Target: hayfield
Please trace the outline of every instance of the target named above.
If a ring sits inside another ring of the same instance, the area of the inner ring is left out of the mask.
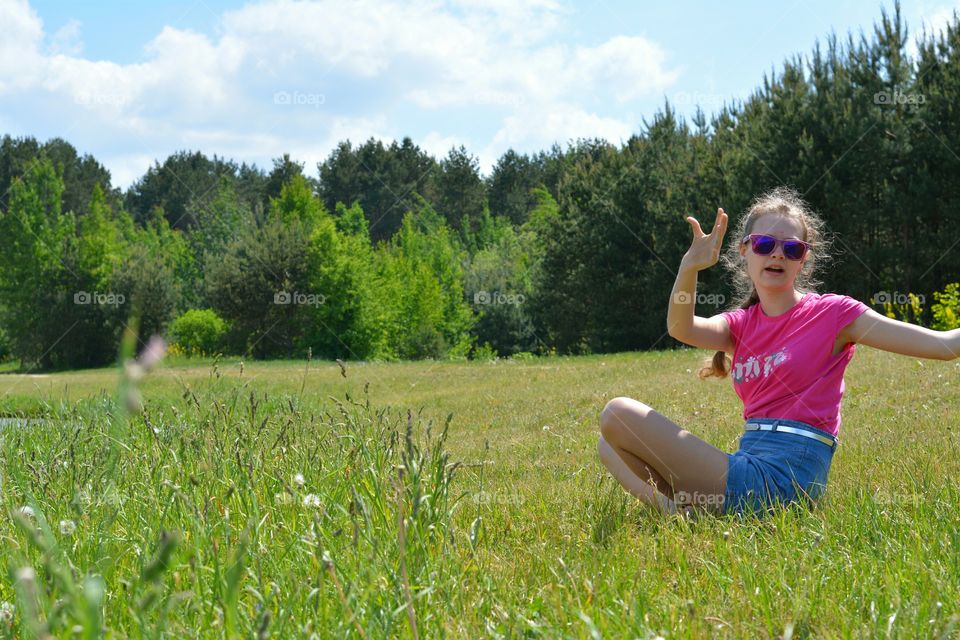
[[[421,637],[957,637],[960,596],[960,491],[957,487],[960,362],[919,361],[860,346],[847,372],[840,441],[825,497],[817,511],[783,510],[764,520],[707,517],[697,521],[660,517],[625,494],[605,472],[596,455],[599,413],[607,400],[622,394],[641,400],[719,448],[736,450],[743,410],[729,380],[698,381],[694,373],[707,351],[691,350],[482,362],[361,363],[200,361],[167,363],[140,382],[145,412],[128,416],[117,399],[119,368],[38,375],[0,374],[0,504],[0,541],[4,565],[0,588],[0,637]]]

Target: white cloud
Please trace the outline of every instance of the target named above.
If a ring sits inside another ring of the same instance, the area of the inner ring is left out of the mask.
[[[622,103],[655,94],[677,81],[678,72],[665,70],[666,54],[658,45],[644,38],[617,36],[595,48],[578,47],[572,62],[572,70],[563,77],[593,91],[608,86],[618,102]]]
[[[925,37],[929,40],[931,36],[939,37],[945,32],[948,25],[953,22],[954,12],[960,13],[960,2],[955,1],[951,4],[940,4],[933,6],[923,3],[917,3],[910,6],[915,17],[908,19],[908,25],[912,35],[906,44],[907,55],[915,59],[918,51],[917,44],[919,39]]]
[[[166,25],[145,47],[145,59],[133,65],[83,59],[79,23],[71,22],[44,41],[43,23],[24,0],[0,0],[0,20],[5,32],[0,42],[0,95],[31,112],[29,101],[46,94],[60,111],[44,123],[2,112],[5,121],[18,121],[20,131],[34,135],[45,126],[58,136],[69,123],[69,140],[112,168],[118,186],[125,186],[149,165],[143,158],[162,159],[178,149],[196,149],[267,167],[270,159],[288,153],[312,170],[344,138],[358,144],[373,136],[386,142],[407,135],[439,159],[460,143],[480,158],[484,172],[510,147],[530,152],[577,137],[604,137],[616,143],[630,135],[632,127],[616,115],[624,104],[660,94],[677,80],[678,72],[669,68],[666,53],[653,41],[637,36],[618,36],[593,46],[562,44],[562,29],[571,19],[572,9],[554,0],[430,0],[419,2],[403,0],[265,0],[223,14],[215,38]],[[460,113],[470,113],[470,132],[456,125]],[[491,139],[477,139],[473,130],[497,131]]]
[[[50,39],[49,52],[53,54],[62,54],[76,56],[82,52],[83,46],[81,35],[81,23],[77,20],[69,20],[66,24],[55,32]]]
[[[953,21],[954,12],[960,13],[960,3],[950,6],[938,6],[921,15],[920,20],[921,24],[917,26],[914,31],[919,36],[921,29],[925,27],[928,33],[934,33],[945,32],[947,25]]]
[[[458,136],[454,136],[444,135],[435,131],[431,131],[421,139],[415,141],[421,149],[432,155],[439,161],[444,160],[453,148],[458,148],[462,145],[466,148],[468,152],[475,156],[477,155],[476,150],[471,149],[468,141]]]
[[[528,0],[521,2],[514,0],[453,0],[452,5],[465,13],[471,24],[478,26],[480,31],[497,33],[505,35],[505,41],[510,47],[527,46],[537,43],[555,31],[561,24],[562,17],[572,15],[572,9],[554,0]]]
[[[614,144],[621,144],[629,138],[634,128],[630,124],[616,118],[599,116],[576,107],[564,106],[558,106],[551,108],[528,109],[506,117],[503,126],[496,134],[481,156],[484,161],[492,165],[503,150],[510,148],[534,148],[546,150],[555,142],[559,142],[561,147],[579,138],[603,138]]]
[[[143,176],[158,158],[147,153],[114,154],[108,168],[111,173],[111,180],[115,186],[119,185],[126,186],[131,184]]]
[[[42,22],[25,0],[0,0],[0,23],[3,33],[0,39],[0,95],[13,90],[22,88],[28,84],[25,80],[37,72],[41,59],[38,51],[43,35]]]

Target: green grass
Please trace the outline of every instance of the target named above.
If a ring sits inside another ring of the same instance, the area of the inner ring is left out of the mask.
[[[422,637],[841,637],[846,636],[957,637],[960,563],[958,416],[960,363],[916,360],[861,347],[847,371],[842,430],[825,498],[816,511],[784,510],[765,520],[708,517],[694,522],[659,517],[621,491],[596,458],[599,413],[606,401],[618,395],[634,396],[725,451],[736,450],[743,412],[729,379],[702,382],[692,373],[709,352],[689,350],[489,363],[348,363],[345,378],[335,362],[244,363],[232,360],[162,367],[141,382],[146,412],[127,418],[114,402],[120,373],[113,369],[31,376],[0,374],[0,415],[45,416],[43,426],[0,427],[0,543],[6,564],[0,600],[14,605],[12,627],[0,619],[0,637],[310,637]]]

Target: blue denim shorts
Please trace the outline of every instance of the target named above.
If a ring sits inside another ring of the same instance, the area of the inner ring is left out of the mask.
[[[796,503],[814,506],[826,490],[828,473],[836,448],[816,439],[788,432],[772,430],[766,431],[744,431],[739,443],[739,450],[730,455],[724,501],[723,514],[750,513],[761,516],[768,515],[775,506]],[[747,424],[757,422],[772,423],[810,431],[836,442],[836,438],[822,430],[800,421],[770,418],[749,418]]]

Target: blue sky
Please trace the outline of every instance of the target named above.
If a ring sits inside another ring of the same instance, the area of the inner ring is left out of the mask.
[[[117,186],[126,187],[156,160],[186,148],[267,166],[285,151],[306,164],[311,176],[338,141],[391,140],[407,136],[440,159],[454,146],[463,145],[478,158],[484,174],[507,148],[530,153],[580,137],[602,137],[619,144],[649,121],[666,99],[688,117],[699,103],[709,114],[726,102],[743,99],[789,56],[808,53],[832,31],[841,36],[870,32],[888,3],[812,0],[808,2],[672,3],[547,0],[321,0],[301,3],[290,0],[65,3],[46,0],[0,0],[0,133],[64,138],[107,165]],[[960,0],[919,0],[901,8],[913,36],[922,27],[943,28]]]

